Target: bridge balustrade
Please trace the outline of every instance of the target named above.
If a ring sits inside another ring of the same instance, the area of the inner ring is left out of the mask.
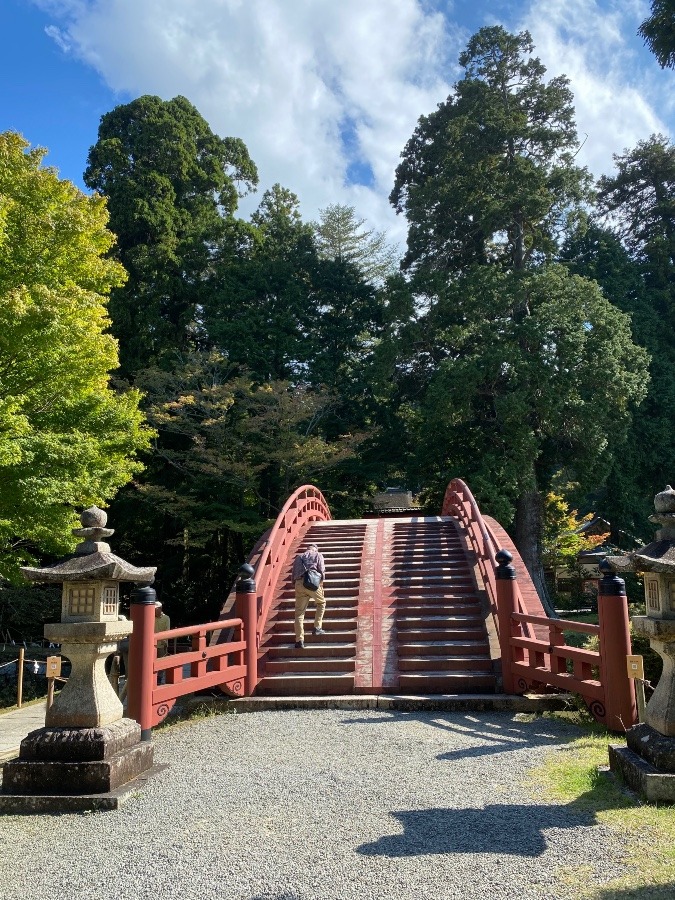
[[[130,641],[128,714],[139,722],[144,739],[149,739],[151,729],[166,717],[179,697],[215,687],[232,696],[251,696],[258,682],[257,653],[275,592],[293,544],[311,522],[331,520],[331,514],[322,492],[312,485],[304,485],[296,490],[283,507],[267,537],[256,548],[250,580],[238,582],[234,617],[199,625],[154,632],[154,589],[146,588],[139,592],[136,603],[132,597],[131,611],[134,628]],[[191,649],[161,657],[156,656],[159,641],[174,641],[181,638],[190,638]]]
[[[459,478],[447,485],[441,515],[452,515],[461,523],[474,553],[484,582],[500,644],[503,688],[506,693],[523,693],[530,689],[557,688],[580,695],[594,717],[613,731],[622,732],[638,721],[634,686],[627,673],[626,657],[631,651],[628,610],[623,583],[617,578],[602,579],[598,601],[599,625],[550,618],[530,612],[533,606],[539,605],[533,585],[519,557],[519,574],[511,564],[512,553],[499,548],[495,530],[486,523],[470,490]],[[568,645],[565,632],[580,633],[597,636],[599,651]]]
[[[320,521],[328,521],[332,518],[327,502],[319,489],[311,485],[304,485],[296,490],[283,507],[261,549],[259,558],[255,567],[255,580],[258,599],[258,613],[256,631],[258,647],[264,632],[272,601],[282,572],[287,563],[291,546],[311,522]]]

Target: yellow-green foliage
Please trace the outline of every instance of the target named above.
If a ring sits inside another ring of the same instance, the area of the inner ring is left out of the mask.
[[[602,544],[608,534],[594,535],[585,535],[576,530],[583,524],[592,520],[593,513],[581,517],[576,510],[571,510],[563,496],[550,491],[546,496],[544,507],[543,556],[545,565],[552,568],[558,566],[575,567],[579,551],[592,549]]]
[[[580,860],[559,873],[562,881],[570,886],[570,895],[597,900],[639,898],[643,900],[671,900],[675,895],[675,806],[657,806],[639,802],[612,778],[598,772],[598,767],[608,765],[608,744],[619,742],[616,736],[598,731],[583,734],[564,748],[547,756],[542,766],[532,773],[539,796],[543,795],[595,814],[597,821],[620,833],[626,845],[626,874],[600,887],[591,885],[588,876],[592,869],[592,846],[587,860]]]
[[[120,395],[109,388],[109,372],[118,366],[117,343],[107,331],[106,297],[112,287],[123,284],[126,276],[121,265],[106,255],[114,243],[103,198],[86,196],[71,183],[58,178],[55,170],[42,166],[44,150],[30,149],[20,135],[10,132],[0,135],[0,576],[9,576],[28,556],[26,546],[56,552],[66,549],[72,540],[69,532],[74,523],[73,507],[106,502],[140,467],[134,455],[149,444],[149,434],[138,407],[140,396],[135,390]]]

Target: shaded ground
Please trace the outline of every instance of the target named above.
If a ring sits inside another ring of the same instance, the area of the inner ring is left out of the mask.
[[[350,898],[561,898],[569,895],[559,882],[559,869],[588,865],[588,880],[602,883],[624,873],[622,839],[579,807],[539,802],[528,782],[527,770],[539,764],[547,751],[560,748],[579,734],[575,727],[551,720],[516,722],[511,714],[411,713],[372,711],[318,710],[229,715],[189,722],[157,734],[156,759],[171,766],[150,782],[145,790],[117,812],[40,818],[0,817],[0,878],[3,900],[45,895],[55,900],[113,895],[122,900],[159,894],[167,898],[231,898],[235,900],[340,900]]]

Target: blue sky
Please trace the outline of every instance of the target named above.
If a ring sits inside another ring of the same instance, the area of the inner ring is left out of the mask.
[[[188,96],[218,134],[242,137],[259,167],[262,190],[278,182],[298,193],[306,219],[331,202],[349,203],[364,218],[396,239],[402,238],[405,224],[394,216],[387,201],[399,155],[419,116],[432,111],[458,77],[457,57],[471,34],[484,24],[501,24],[513,32],[528,27],[550,75],[568,74],[575,97],[578,127],[585,144],[578,157],[596,175],[612,170],[612,155],[657,131],[675,134],[675,72],[662,72],[635,32],[650,8],[646,0],[456,0],[180,0],[0,0],[0,130],[18,129],[30,143],[48,147],[47,161],[80,186],[89,147],[95,140],[100,116],[118,104],[145,93]],[[257,204],[259,196],[245,200],[241,211],[247,215]]]

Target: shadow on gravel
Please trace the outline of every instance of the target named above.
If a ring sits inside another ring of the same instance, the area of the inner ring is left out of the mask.
[[[470,853],[500,854],[533,857],[543,854],[547,846],[544,830],[553,828],[562,829],[594,826],[596,819],[591,811],[574,810],[560,805],[513,805],[495,804],[483,808],[451,809],[443,808],[395,812],[391,815],[400,821],[404,830],[403,834],[384,836],[371,843],[363,844],[356,848],[359,854],[396,857],[429,854]]]
[[[451,742],[461,746],[438,755],[437,759],[450,761],[462,758],[488,756],[527,748],[543,748],[568,743],[578,738],[579,733],[576,729],[560,727],[546,731],[547,726],[540,720],[524,723],[520,723],[504,715],[504,724],[493,721],[482,721],[473,716],[458,714],[450,716],[432,712],[393,712],[378,718],[346,718],[342,724],[397,724],[411,720],[444,731],[460,740]]]

